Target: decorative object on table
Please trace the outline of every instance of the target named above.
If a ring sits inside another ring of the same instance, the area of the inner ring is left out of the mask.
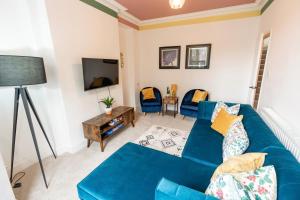
[[[189,131],[184,131],[176,129],[161,126],[153,125],[140,137],[134,142],[134,143],[150,148],[170,154],[176,156],[181,157],[182,153],[183,150],[189,135]]]
[[[179,69],[180,67],[180,57],[181,47],[179,46],[169,46],[167,47],[160,47],[159,50],[159,69]]]
[[[22,87],[25,85],[31,85],[42,84],[47,82],[43,59],[43,58],[38,57],[20,56],[6,55],[0,55],[0,86],[17,86],[15,89],[14,110],[13,121],[12,144],[11,160],[10,181],[12,180],[14,161],[15,146],[17,126],[18,113],[19,105],[19,100],[21,96],[23,103],[29,126],[36,151],[43,177],[46,188],[48,188],[48,186],[42,162],[38,145],[31,114],[30,109],[31,108],[36,119],[50,148],[53,155],[56,159],[56,156],[53,150],[40,119],[32,100],[29,94],[27,87]]]
[[[103,99],[99,102],[103,102],[101,103],[105,104],[106,108],[105,107],[105,112],[107,115],[111,115],[112,113],[112,105],[114,100],[115,99],[111,97],[107,97]]]
[[[162,115],[163,115],[168,112],[168,105],[173,105],[174,109],[173,110],[174,119],[175,118],[177,113],[178,113],[178,97],[174,96],[176,97],[171,96],[167,96],[163,98],[163,100]],[[165,106],[165,110],[164,108]]]
[[[185,2],[185,0],[169,0],[169,4],[172,9],[178,9],[182,8]]]
[[[171,84],[171,96],[175,97],[177,94],[177,85],[175,84]]]
[[[122,68],[124,68],[124,55],[121,51],[120,55],[121,67]]]
[[[119,123],[119,122],[123,120],[123,117],[121,116],[112,120],[107,124],[110,126],[114,126]]]
[[[89,147],[91,143],[91,141],[96,141],[100,143],[100,147],[102,152],[104,151],[104,141],[106,140],[116,133],[117,133],[117,131],[125,127],[129,124],[131,124],[134,128],[134,108],[125,106],[120,106],[112,109],[112,113],[111,115],[103,114],[97,116],[82,123],[83,127],[84,136],[87,140],[87,147]]]
[[[210,62],[211,48],[211,44],[200,44],[196,45],[187,45],[186,48],[186,57],[185,68],[188,69],[209,69]]]
[[[195,91],[200,90],[198,91],[206,92],[205,90],[201,89],[194,89],[190,90],[185,94],[183,99],[181,103],[180,110],[180,114],[183,115],[183,119],[186,116],[196,118],[198,113],[198,103],[192,101],[193,97],[195,93]],[[204,101],[208,101],[209,95],[207,91],[207,95]]]
[[[142,113],[143,111],[146,116],[146,113],[160,113],[162,109],[162,97],[160,92],[157,88],[153,87],[144,87],[140,92],[140,101]],[[146,90],[144,89],[150,89],[148,88],[152,88],[154,93],[155,98],[153,99],[144,99],[144,96],[142,91]]]
[[[167,90],[167,96],[170,96],[170,89],[168,85]]]

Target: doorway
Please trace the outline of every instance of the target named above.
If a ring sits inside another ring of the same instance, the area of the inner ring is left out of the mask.
[[[258,70],[256,76],[255,86],[250,86],[250,88],[252,91],[253,96],[252,105],[254,109],[257,109],[259,104],[259,100],[260,96],[262,83],[265,70],[266,62],[269,48],[270,42],[270,33],[266,33],[268,34],[264,34],[263,37],[260,49],[260,56]]]

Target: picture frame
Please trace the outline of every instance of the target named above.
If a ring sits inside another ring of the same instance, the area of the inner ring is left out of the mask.
[[[159,69],[180,69],[180,62],[181,50],[181,46],[167,46],[165,47],[159,47]]]
[[[211,48],[212,45],[210,44],[196,44],[194,45],[187,45],[186,48],[186,53],[185,68],[188,69],[209,69],[210,64]]]

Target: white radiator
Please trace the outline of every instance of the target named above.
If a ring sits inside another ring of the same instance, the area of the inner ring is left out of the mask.
[[[296,158],[300,163],[300,152],[299,148],[292,138],[291,136],[294,135],[293,130],[289,124],[283,119],[273,110],[270,108],[263,108],[260,113],[262,117],[275,134],[283,144]]]

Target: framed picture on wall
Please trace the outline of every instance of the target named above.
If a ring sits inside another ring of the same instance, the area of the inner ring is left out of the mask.
[[[187,45],[186,48],[186,57],[185,68],[188,69],[209,69],[210,61],[211,48],[211,44],[199,44],[195,45]]]
[[[180,67],[180,55],[181,47],[179,46],[169,46],[167,47],[160,47],[159,50],[159,69],[179,69]]]

